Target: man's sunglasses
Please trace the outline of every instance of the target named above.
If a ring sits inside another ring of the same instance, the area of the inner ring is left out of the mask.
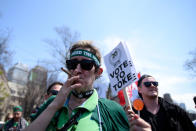
[[[66,60],[66,65],[68,69],[68,70],[72,70],[76,69],[78,64],[80,64],[81,68],[85,70],[89,70],[87,71],[91,70],[94,65],[96,66],[95,61],[93,60],[83,60],[79,61],[75,59],[71,59],[73,60]]]
[[[48,96],[51,92],[52,95],[57,95],[58,93],[59,92],[55,90],[51,90],[48,92]]]
[[[157,87],[158,86],[158,82],[154,81],[150,81],[152,82],[144,82],[145,87],[150,87],[153,83],[153,86]]]

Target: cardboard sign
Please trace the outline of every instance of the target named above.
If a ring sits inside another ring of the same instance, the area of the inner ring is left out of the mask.
[[[110,53],[105,56],[104,55],[104,60],[107,70],[108,75],[110,80],[112,92],[115,94],[116,93],[118,93],[118,91],[126,87],[137,80],[137,74],[131,58],[131,56],[125,43],[120,42]]]

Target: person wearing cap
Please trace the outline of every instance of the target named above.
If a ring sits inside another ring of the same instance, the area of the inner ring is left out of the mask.
[[[28,126],[28,122],[22,117],[22,114],[23,110],[21,106],[17,106],[13,107],[13,118],[6,122],[4,126],[3,131],[19,131],[23,129]]]
[[[129,131],[129,124],[128,119],[125,112],[121,106],[117,103],[113,101],[101,98],[98,98],[98,94],[94,88],[93,89],[93,84],[96,79],[99,78],[103,71],[103,68],[101,68],[101,55],[98,49],[94,45],[93,47],[92,41],[78,41],[71,47],[70,52],[70,58],[66,62],[66,66],[69,72],[70,72],[67,80],[59,92],[57,96],[51,96],[43,106],[43,111],[24,131],[32,131],[34,130],[39,131],[48,130],[52,131],[59,130],[68,130],[91,131],[107,130],[110,131],[114,130],[125,131]]]
[[[158,83],[155,78],[149,75],[142,75],[142,76],[138,81],[138,90],[139,94],[143,100],[144,104],[144,108],[140,111],[140,117],[150,124],[152,129],[152,131],[193,131],[196,129],[195,128],[192,122],[187,114],[183,109],[178,106],[168,102],[162,98],[160,97],[158,97]]]

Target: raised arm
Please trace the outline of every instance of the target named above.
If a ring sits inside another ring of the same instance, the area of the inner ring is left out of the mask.
[[[81,86],[81,84],[73,84],[73,85],[71,84],[79,78],[79,76],[72,76],[74,77],[69,78],[63,86],[56,97],[52,102],[38,117],[38,118],[33,121],[28,127],[23,130],[26,131],[45,131],[50,122],[52,118],[56,112],[57,111],[63,106],[71,90],[73,90],[73,89]]]

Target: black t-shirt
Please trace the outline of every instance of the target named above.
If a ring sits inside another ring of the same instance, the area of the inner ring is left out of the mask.
[[[159,103],[160,107],[158,112],[155,115],[148,111],[144,105],[144,107],[142,111],[140,113],[140,117],[146,121],[151,125],[152,131],[196,131],[196,130],[192,122],[185,111],[176,105],[169,103],[161,98],[159,96]]]
[[[147,111],[147,110],[144,106],[144,108],[141,112],[141,118],[142,118],[146,121],[151,125],[152,131],[167,131],[169,126],[168,119],[166,116],[167,116],[165,111],[160,105],[160,107],[159,111],[155,114],[150,113],[152,112]]]

